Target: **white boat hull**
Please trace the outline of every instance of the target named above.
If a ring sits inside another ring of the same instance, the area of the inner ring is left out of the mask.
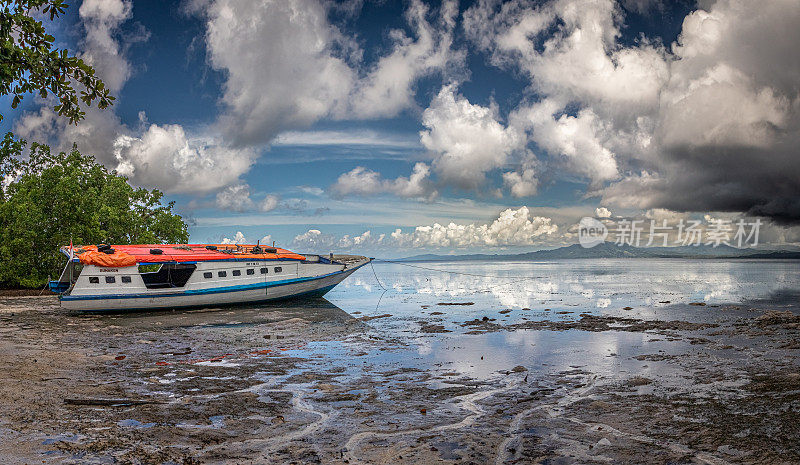
[[[341,267],[335,271],[316,276],[304,276],[301,270],[283,279],[275,279],[257,282],[246,282],[242,284],[227,282],[211,287],[188,286],[181,290],[172,289],[149,291],[134,287],[128,292],[121,292],[101,294],[88,294],[74,291],[71,295],[62,295],[60,299],[62,308],[78,311],[107,311],[144,310],[201,307],[210,307],[254,303],[287,298],[311,296],[322,296],[362,266],[369,263],[369,258],[353,266]],[[113,270],[121,275],[127,271]]]

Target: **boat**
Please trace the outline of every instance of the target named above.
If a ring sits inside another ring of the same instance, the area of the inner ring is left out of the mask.
[[[298,254],[282,248],[253,245],[213,244],[161,244],[115,245],[100,244],[80,247],[68,246],[59,248],[69,259],[59,280],[49,282],[50,291],[58,293],[61,307],[70,310],[89,312],[168,309],[246,304],[288,298],[322,296],[361,267],[371,262],[371,258],[354,255],[330,255]]]

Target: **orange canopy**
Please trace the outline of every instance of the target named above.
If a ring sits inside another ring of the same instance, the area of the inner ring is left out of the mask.
[[[257,245],[207,244],[142,244],[138,245],[111,245],[115,251],[114,255],[98,251],[97,246],[76,247],[76,253],[82,248],[83,252],[77,254],[81,263],[107,267],[119,267],[132,266],[138,263],[187,262],[225,260],[274,260],[278,259],[305,260],[305,256],[278,247],[275,253],[251,253]],[[151,254],[151,249],[160,249],[163,254]],[[205,247],[211,245],[216,246],[217,250],[210,250]],[[266,248],[273,248],[261,246],[262,252]]]
[[[107,254],[103,252],[99,252],[97,246],[88,246],[83,248],[84,252],[78,255],[80,262],[84,264],[105,267],[125,267],[137,265],[136,257],[124,252],[115,249],[115,253],[111,254]]]

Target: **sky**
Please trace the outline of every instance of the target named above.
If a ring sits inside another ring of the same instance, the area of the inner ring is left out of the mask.
[[[450,253],[530,251],[576,243],[576,226],[582,217],[654,219],[659,221],[763,219],[761,242],[774,247],[800,244],[800,3],[794,0],[709,0],[697,1],[630,0],[478,1],[473,2],[265,0],[76,0],[57,23],[45,22],[60,46],[73,50],[94,67],[118,100],[108,109],[88,108],[85,120],[75,126],[51,112],[52,103],[30,96],[14,111],[6,101],[2,130],[64,149],[74,144],[136,185],[161,189],[188,222],[192,242],[271,242],[303,252],[347,251],[389,257],[429,252]]]

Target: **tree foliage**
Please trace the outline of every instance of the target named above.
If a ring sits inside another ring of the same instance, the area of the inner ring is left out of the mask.
[[[161,204],[163,194],[159,191],[132,187],[125,177],[109,171],[90,156],[83,155],[74,147],[70,153],[63,152],[53,155],[48,146],[35,143],[30,144],[27,159],[23,156],[27,143],[16,139],[8,132],[0,145],[0,182],[4,186],[0,204],[0,281],[4,286],[42,287],[49,276],[56,278],[64,264],[64,258],[57,249],[73,240],[76,245],[103,243],[119,244],[140,243],[185,243],[188,239],[187,227],[180,216],[173,212],[174,202]]]
[[[16,109],[25,94],[34,93],[45,99],[50,93],[60,101],[52,108],[59,114],[68,118],[71,123],[76,123],[86,115],[81,109],[81,103],[89,105],[96,100],[98,107],[102,109],[112,104],[114,99],[102,81],[95,74],[95,70],[81,59],[71,54],[65,49],[54,48],[54,37],[48,33],[39,17],[52,21],[63,14],[68,5],[62,0],[0,0],[0,95],[13,95],[11,106]],[[75,84],[81,85],[80,94],[75,88]],[[0,113],[0,122],[3,117]]]

